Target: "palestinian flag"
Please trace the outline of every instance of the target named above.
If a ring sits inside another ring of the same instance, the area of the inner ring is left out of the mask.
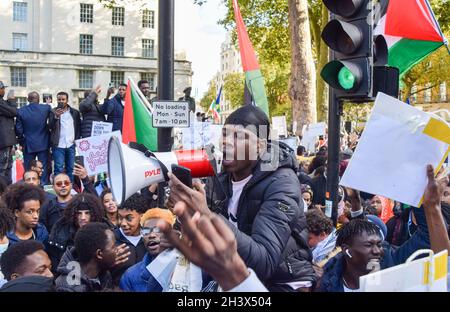
[[[219,116],[220,110],[220,100],[222,89],[222,87],[221,87],[218,94],[216,99],[212,101],[211,106],[210,104],[209,113],[210,111],[215,121],[220,121],[220,114]]]
[[[233,0],[234,13],[237,27],[237,32],[242,63],[245,76],[245,94],[249,94],[251,97],[251,102],[263,110],[268,116],[269,114],[268,102],[265,90],[264,79],[262,76],[257,58],[247,32],[246,27],[243,21],[237,1],[238,0]],[[246,100],[245,104],[249,104]],[[244,98],[248,98],[246,95]]]
[[[122,140],[124,144],[128,144],[130,142],[136,142],[145,145],[150,150],[154,152],[158,150],[157,137],[157,129],[152,126],[152,114],[144,102],[144,96],[133,82],[129,79],[125,99],[122,133]]]
[[[389,47],[388,65],[399,68],[400,75],[404,74],[408,71],[432,52],[447,43],[439,26],[430,5],[427,0],[390,0],[385,3],[381,10],[382,16],[375,30],[375,34],[384,36]]]

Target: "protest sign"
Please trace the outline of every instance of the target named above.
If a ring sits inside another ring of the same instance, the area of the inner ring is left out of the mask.
[[[341,185],[362,191],[383,196],[419,208],[428,181],[426,173],[427,164],[433,165],[437,172],[449,153],[450,127],[445,122],[431,114],[419,110],[396,99],[379,92],[371,115],[362,134],[356,149],[342,178]]]
[[[310,153],[314,153],[315,151],[315,145],[318,140],[318,137],[322,135],[323,137],[326,133],[326,123],[322,122],[321,123],[311,124],[303,127],[301,145],[305,147],[306,150]]]
[[[416,260],[406,261],[406,263],[373,273],[360,277],[360,291],[365,292],[447,292],[448,256],[447,249],[437,254]],[[420,250],[418,254],[423,252],[432,254],[432,250]],[[414,258],[416,254],[411,257]]]
[[[75,141],[76,145],[79,155],[84,156],[84,161],[85,167],[89,175],[95,175],[100,173],[107,172],[108,168],[107,162],[108,158],[108,146],[109,140],[113,135],[117,137],[121,140],[121,135],[120,131],[115,131],[111,133],[99,136],[95,136],[78,140]]]
[[[278,139],[280,137],[287,137],[287,129],[286,116],[274,116],[276,117],[272,117],[272,130],[275,136],[275,139]]]
[[[113,125],[112,123],[96,121],[93,121],[92,125],[91,136],[98,136],[102,135],[109,134],[112,132]]]

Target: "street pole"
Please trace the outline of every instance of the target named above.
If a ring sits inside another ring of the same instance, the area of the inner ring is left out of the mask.
[[[158,31],[158,100],[174,100],[174,0],[159,0]],[[166,152],[171,151],[173,143],[172,128],[158,128],[158,152]]]
[[[329,97],[328,131],[328,153],[327,168],[326,191],[326,213],[332,220],[335,226],[337,225],[338,209],[338,190],[339,186],[340,142],[340,118],[342,111],[342,106],[343,102],[336,98],[333,88],[330,88]]]
[[[157,96],[158,100],[174,100],[174,0],[159,0],[158,7],[158,80],[158,92]],[[173,145],[172,128],[158,128],[158,152],[166,152],[171,151]],[[165,186],[168,184],[164,182],[159,184],[158,189],[158,207],[164,207],[165,193]]]

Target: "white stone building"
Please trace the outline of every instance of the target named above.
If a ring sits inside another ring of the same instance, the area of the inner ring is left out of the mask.
[[[0,0],[0,23],[2,30],[2,40],[0,40],[0,80],[15,90],[15,95],[21,105],[25,105],[28,92],[37,90],[41,95],[41,101],[44,94],[51,94],[55,104],[57,91],[68,91],[72,105],[77,106],[85,91],[99,85],[103,88],[101,97],[105,96],[109,85],[124,82],[131,76],[136,82],[141,79],[148,79],[155,89],[157,81],[157,38],[158,0],[143,1],[144,5],[132,5],[133,1],[124,1],[126,6],[109,9],[105,8],[96,0]],[[191,63],[185,59],[185,53],[176,53],[175,58],[175,99],[183,95],[182,90],[191,85],[192,75]]]
[[[231,32],[229,32],[226,37],[225,41],[221,44],[221,64],[220,71],[217,75],[216,80],[216,85],[218,90],[224,85],[224,81],[226,76],[231,73],[241,73],[243,72],[240,53],[238,49],[233,45],[231,36]],[[221,122],[223,123],[232,111],[230,105],[229,101],[227,101],[225,92],[222,90],[220,105],[221,109]]]

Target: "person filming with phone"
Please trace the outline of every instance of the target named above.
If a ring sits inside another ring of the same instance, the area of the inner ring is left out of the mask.
[[[81,137],[81,120],[79,111],[73,108],[68,105],[69,99],[69,95],[65,92],[59,92],[57,95],[57,99],[58,105],[56,109],[52,110],[49,121],[51,136],[52,153],[54,162],[54,176],[64,172],[69,176],[71,183],[74,182],[73,172],[75,159],[75,140],[82,138]]]

